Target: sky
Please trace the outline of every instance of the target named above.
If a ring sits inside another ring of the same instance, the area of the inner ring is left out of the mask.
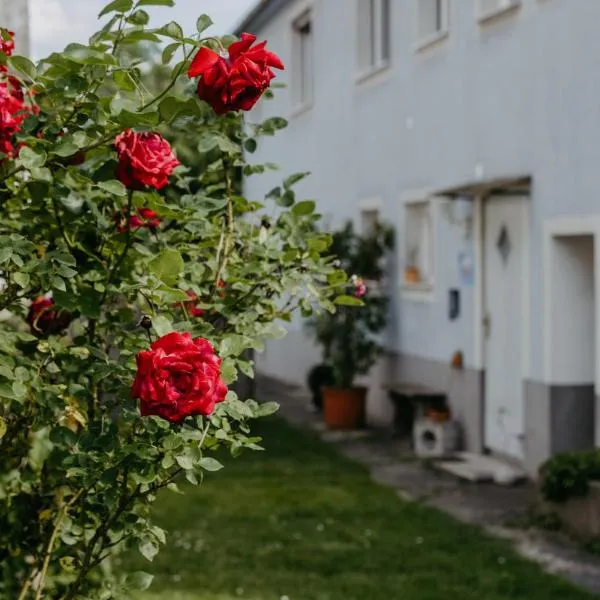
[[[54,51],[63,49],[68,43],[86,41],[89,36],[99,29],[97,15],[109,0],[30,0],[32,54],[35,59],[39,59]],[[209,14],[215,25],[208,30],[205,35],[230,33],[258,0],[175,0],[176,4],[174,8],[156,7],[143,7],[153,16],[149,26],[158,26],[173,20],[178,22],[187,33],[196,33],[195,24],[198,16],[203,13]]]

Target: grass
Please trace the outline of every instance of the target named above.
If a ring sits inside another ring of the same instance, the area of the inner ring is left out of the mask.
[[[126,569],[150,571],[156,575],[152,588],[139,596],[140,600],[488,600],[589,600],[592,596],[540,570],[537,566],[517,556],[505,542],[488,537],[476,527],[464,525],[433,509],[401,501],[393,491],[373,483],[364,468],[336,454],[333,448],[275,418],[259,425],[268,451],[228,460],[224,471],[209,475],[201,488],[187,488],[185,497],[168,492],[158,500],[156,516],[159,524],[169,530],[169,544],[150,565],[140,556],[126,557]]]

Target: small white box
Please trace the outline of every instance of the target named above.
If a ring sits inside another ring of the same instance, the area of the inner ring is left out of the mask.
[[[416,456],[420,458],[438,458],[445,457],[458,450],[459,438],[459,426],[456,421],[436,422],[426,418],[423,418],[416,421],[413,429],[414,449]]]

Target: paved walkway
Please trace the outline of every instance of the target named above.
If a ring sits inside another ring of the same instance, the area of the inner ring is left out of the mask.
[[[540,564],[546,571],[561,575],[589,591],[600,595],[600,559],[583,552],[573,544],[560,536],[532,530],[522,530],[506,527],[507,521],[526,514],[535,501],[535,489],[531,483],[512,487],[504,487],[486,483],[468,483],[427,467],[424,463],[413,458],[400,441],[392,439],[389,431],[371,429],[359,432],[329,432],[323,426],[320,416],[309,410],[310,400],[306,390],[260,376],[257,381],[257,396],[261,401],[274,400],[281,404],[280,416],[296,426],[313,430],[325,441],[334,444],[343,454],[367,467],[376,482],[395,488],[402,499],[421,502],[444,511],[461,521],[481,526],[492,534],[512,541],[516,551]]]

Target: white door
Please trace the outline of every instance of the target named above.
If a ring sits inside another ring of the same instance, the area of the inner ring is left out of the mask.
[[[522,349],[523,333],[523,286],[527,207],[527,199],[513,197],[491,197],[484,202],[484,324],[483,328],[485,356],[484,420],[485,430],[485,444],[490,450],[520,458],[523,458],[523,443],[524,425]]]

